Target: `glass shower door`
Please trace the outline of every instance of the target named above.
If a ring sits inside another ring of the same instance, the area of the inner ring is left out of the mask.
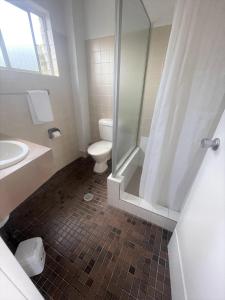
[[[116,57],[115,92],[114,123],[113,146],[113,175],[115,175],[123,163],[132,152],[136,148],[139,128],[140,115],[141,111],[147,61],[150,32],[150,21],[140,0],[117,0],[117,21],[116,44]]]

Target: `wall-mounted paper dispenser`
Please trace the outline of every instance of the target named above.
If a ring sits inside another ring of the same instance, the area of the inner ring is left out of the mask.
[[[48,135],[50,139],[52,139],[60,137],[62,135],[60,129],[58,128],[51,128],[49,129],[48,130]]]

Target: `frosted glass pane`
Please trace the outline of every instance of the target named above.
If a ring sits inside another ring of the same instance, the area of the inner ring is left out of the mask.
[[[31,13],[31,17],[34,33],[35,37],[35,41],[37,48],[40,63],[41,71],[42,73],[47,74],[52,74],[51,66],[50,61],[49,54],[48,50],[46,37],[46,33],[44,29],[43,19],[37,15]]]
[[[6,66],[5,63],[4,59],[1,48],[0,49],[0,67],[5,67]]]
[[[117,167],[129,154],[136,146],[139,127],[139,122],[142,100],[142,95],[144,83],[144,79],[146,60],[148,46],[149,30],[150,23],[140,2],[135,0],[124,0],[123,4],[121,38],[121,54],[120,71],[119,94],[118,111],[117,150]]]
[[[3,0],[0,0],[0,26],[7,51],[11,67],[21,69],[35,71],[39,71],[37,60],[33,43],[29,20],[27,12]]]

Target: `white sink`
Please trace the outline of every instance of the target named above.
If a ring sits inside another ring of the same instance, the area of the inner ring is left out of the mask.
[[[23,160],[27,155],[29,151],[29,149],[27,145],[23,143],[18,141],[8,140],[0,140],[0,169],[3,169],[13,165]]]

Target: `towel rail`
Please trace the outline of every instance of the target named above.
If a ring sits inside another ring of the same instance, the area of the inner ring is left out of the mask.
[[[8,92],[4,93],[0,93],[0,96],[7,95],[28,95],[28,92]],[[50,92],[47,88],[46,90],[43,91],[47,91],[50,96]]]

